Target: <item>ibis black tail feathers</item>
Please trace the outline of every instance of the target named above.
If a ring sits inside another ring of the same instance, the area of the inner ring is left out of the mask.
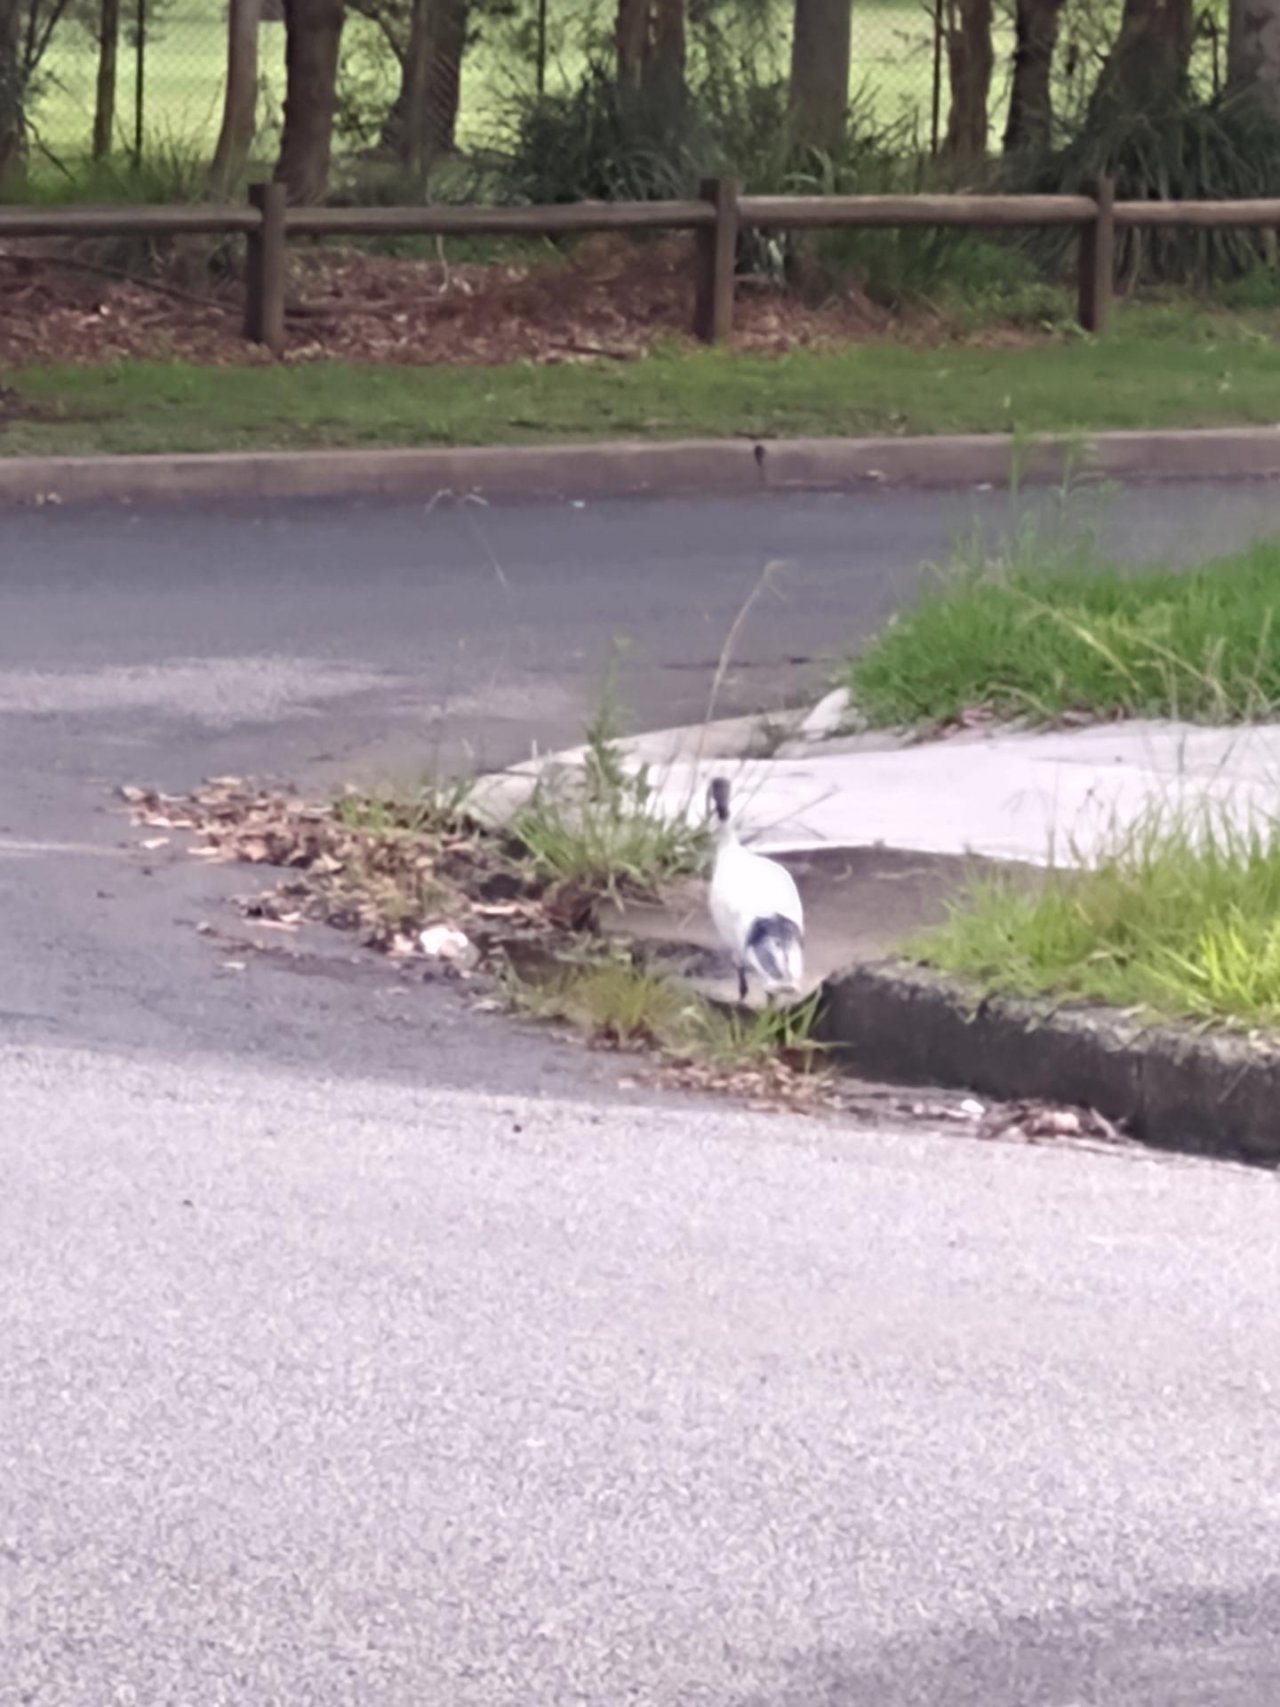
[[[803,933],[795,921],[782,915],[756,918],[751,926],[746,939],[746,958],[757,970],[768,987],[798,989],[802,980],[802,961]]]

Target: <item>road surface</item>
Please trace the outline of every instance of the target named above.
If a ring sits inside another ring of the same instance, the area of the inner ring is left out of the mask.
[[[986,1146],[922,1130],[871,1133],[629,1089],[620,1067],[335,954],[234,972],[194,929],[244,875],[130,851],[108,790],[122,779],[179,787],[211,772],[290,774],[306,785],[452,763],[470,749],[497,763],[577,736],[617,640],[622,694],[642,724],[700,716],[724,635],[767,560],[792,565],[748,619],[720,710],[750,709],[820,681],[831,659],[911,592],[918,563],[1003,499],[886,494],[857,498],[483,510],[339,505],[222,513],[47,512],[0,517],[0,1340],[0,1707],[186,1706],[451,1707],[816,1707],[1270,1707],[1280,1696],[1280,1579],[1276,1183],[1271,1176],[1177,1160]],[[1104,516],[1116,544],[1134,556],[1227,545],[1280,525],[1280,495],[1265,487],[1125,493]]]

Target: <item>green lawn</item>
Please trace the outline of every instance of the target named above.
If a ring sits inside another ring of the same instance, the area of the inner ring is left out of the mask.
[[[1280,415],[1280,345],[1235,321],[1198,337],[1185,319],[1166,323],[1137,312],[1105,343],[1063,337],[1020,348],[861,346],[836,352],[764,357],[675,349],[635,362],[592,365],[416,368],[323,362],[219,368],[139,363],[103,367],[33,366],[4,376],[13,393],[0,420],[0,454],[183,451],[260,447],[531,443],[628,435],[645,437],[915,434],[963,431],[1068,432],[1095,429],[1275,422]]]

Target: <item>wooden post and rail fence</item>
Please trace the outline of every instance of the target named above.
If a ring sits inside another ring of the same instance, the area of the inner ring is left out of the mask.
[[[698,199],[484,208],[441,205],[363,208],[289,207],[280,183],[255,184],[246,205],[32,207],[0,206],[0,239],[34,237],[244,235],[247,242],[245,337],[276,352],[283,348],[285,336],[286,247],[291,238],[373,237],[393,235],[523,237],[635,231],[692,231],[695,237],[693,334],[708,344],[726,340],[733,327],[735,259],[738,233],[745,228],[768,231],[926,227],[960,229],[1074,228],[1078,233],[1078,319],[1094,335],[1105,331],[1112,299],[1116,231],[1129,228],[1280,229],[1280,199],[1225,201],[1116,201],[1111,180],[1099,180],[1093,195],[979,195],[745,196],[728,180],[705,180]]]

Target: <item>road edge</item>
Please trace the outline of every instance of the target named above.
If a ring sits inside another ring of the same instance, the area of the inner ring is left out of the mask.
[[[241,501],[331,498],[382,498],[429,501],[439,497],[582,500],[644,496],[667,497],[854,490],[903,485],[944,487],[1058,481],[1073,472],[1127,480],[1262,479],[1280,476],[1280,426],[1185,430],[1123,431],[1048,437],[1033,442],[1007,434],[848,439],[624,441],[536,446],[283,451],[84,457],[0,457],[0,505]]]
[[[1272,1164],[1280,1163],[1280,1053],[1263,1053],[1249,1037],[1169,1024],[1145,1025],[1121,1011],[1084,1004],[1056,1007],[1047,1001],[983,994],[931,969],[891,959],[864,964],[829,978],[824,985],[821,1036],[842,1064],[878,1080],[968,1090],[1002,1100],[1037,1099],[1095,1109],[1152,1147],[1220,1158]]]

